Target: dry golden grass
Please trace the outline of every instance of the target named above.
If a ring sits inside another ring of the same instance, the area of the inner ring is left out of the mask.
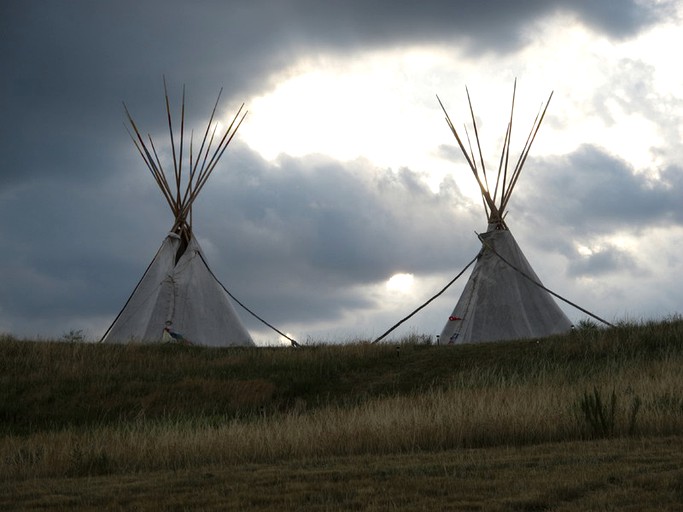
[[[434,389],[426,393],[375,398],[356,406],[330,405],[308,411],[304,408],[245,419],[231,418],[223,421],[181,420],[171,418],[151,421],[143,419],[87,428],[69,428],[26,435],[7,435],[0,439],[0,453],[5,463],[0,466],[0,478],[24,478],[66,475],[82,475],[183,469],[210,464],[269,463],[290,459],[370,454],[380,455],[503,445],[521,445],[581,439],[592,435],[578,404],[588,386],[612,390],[623,404],[617,403],[613,435],[666,436],[683,432],[683,407],[672,407],[668,401],[680,396],[683,380],[679,361],[664,360],[646,365],[642,372],[606,373],[602,379],[579,380],[573,383],[558,383],[549,377],[537,383],[505,383],[479,388],[453,385],[446,390]],[[630,406],[635,396],[642,404],[637,417],[635,432],[628,432]]]

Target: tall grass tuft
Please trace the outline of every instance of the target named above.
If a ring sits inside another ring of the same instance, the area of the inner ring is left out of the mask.
[[[610,437],[614,434],[615,426],[617,401],[616,392],[612,390],[609,401],[605,402],[602,397],[602,393],[595,386],[593,393],[585,392],[580,402],[580,406],[584,418],[594,437]]]

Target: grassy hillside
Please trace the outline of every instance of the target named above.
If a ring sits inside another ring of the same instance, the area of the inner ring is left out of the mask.
[[[655,377],[662,368],[683,363],[683,321],[675,319],[660,323],[630,324],[611,329],[582,329],[565,336],[550,339],[475,345],[437,346],[408,340],[383,344],[320,345],[300,348],[238,348],[224,349],[167,345],[111,345],[80,343],[19,341],[6,336],[0,340],[0,433],[23,433],[58,429],[68,426],[99,426],[137,419],[244,418],[294,411],[298,413],[328,406],[351,407],[377,400],[450,390],[464,391],[538,386],[542,388],[570,386],[579,394],[593,391],[595,387],[609,395],[616,388],[620,395],[636,395],[635,382]],[[683,394],[657,397],[658,405],[682,406]],[[567,402],[577,397],[569,394]]]
[[[444,462],[474,449],[498,450],[496,457],[509,458],[509,447],[539,447],[548,454],[577,450],[574,467],[600,447],[576,442],[634,440],[644,449],[644,439],[669,439],[664,443],[649,443],[654,451],[638,459],[641,469],[625,467],[623,471],[650,471],[660,463],[668,476],[654,487],[675,501],[683,497],[683,473],[677,455],[666,452],[666,443],[681,444],[683,416],[683,321],[676,318],[661,323],[627,324],[608,329],[584,328],[562,337],[497,344],[438,346],[411,340],[377,345],[359,343],[337,346],[323,345],[298,348],[221,349],[170,345],[108,345],[81,343],[19,341],[6,336],[0,343],[0,478],[13,486],[23,481],[27,496],[48,482],[71,487],[70,479],[96,476],[118,486],[126,474],[149,480],[150,489],[156,489],[160,475],[217,473],[228,467],[233,474],[255,466],[274,469],[308,464],[335,467],[355,457],[370,468],[404,456],[434,458],[427,466],[444,464],[444,471],[467,471]],[[385,478],[391,467],[375,471],[373,478]],[[403,458],[396,474],[410,473]],[[406,497],[406,511],[416,502]]]

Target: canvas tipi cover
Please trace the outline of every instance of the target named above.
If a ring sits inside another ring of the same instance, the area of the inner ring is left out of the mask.
[[[488,231],[480,236],[482,247],[474,268],[459,300],[441,332],[440,339],[445,343],[464,343],[542,337],[565,332],[571,328],[571,322],[557,305],[548,290],[544,288],[508,228],[505,218],[507,206],[531,147],[546,112],[552,93],[536,117],[516,164],[509,168],[509,159],[516,86],[513,90],[511,110],[497,172],[487,171],[481,149],[476,120],[468,90],[467,94],[478,156],[467,134],[468,150],[441,103],[447,122],[479,186],[488,222]]]
[[[571,328],[571,323],[547,291],[537,285],[540,281],[519,247],[510,231],[493,229],[481,235],[484,245],[468,281],[441,334],[441,340],[448,343],[468,343],[541,337],[566,332]]]
[[[254,345],[250,335],[242,325],[225,291],[207,267],[200,247],[194,236],[176,263],[176,256],[181,244],[181,237],[171,232],[164,241],[160,249],[127,303],[111,327],[104,341],[123,343],[133,341],[162,341],[165,327],[169,327],[172,332],[181,334],[189,343],[211,346],[237,346]]]

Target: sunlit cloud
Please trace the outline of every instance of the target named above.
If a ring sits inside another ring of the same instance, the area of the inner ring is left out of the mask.
[[[412,287],[414,279],[414,275],[409,273],[397,273],[392,276],[386,283],[387,290],[391,292],[406,293],[410,291]]]

